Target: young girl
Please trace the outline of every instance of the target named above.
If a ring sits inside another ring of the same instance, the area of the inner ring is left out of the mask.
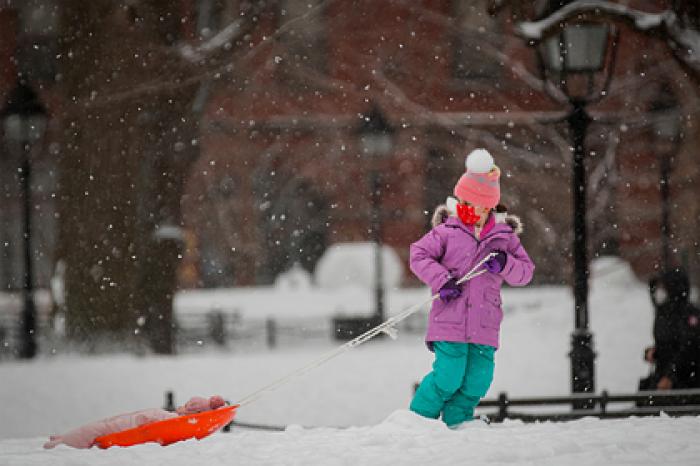
[[[447,206],[438,206],[433,217],[433,229],[410,247],[410,268],[419,279],[430,286],[433,294],[439,293],[439,299],[434,301],[430,312],[426,340],[428,348],[435,353],[433,369],[422,381],[410,405],[411,410],[425,417],[436,419],[442,414],[442,421],[450,428],[473,419],[474,409],[488,390],[492,381],[494,368],[494,355],[499,343],[499,330],[502,316],[500,289],[504,280],[511,286],[523,286],[530,282],[535,267],[520,242],[518,235],[522,230],[519,219],[505,214],[505,208],[498,205],[500,198],[500,170],[494,163],[492,156],[484,149],[476,149],[466,158],[466,173],[461,176],[454,189],[456,199],[448,199]],[[496,254],[484,263],[487,272],[457,286],[457,281],[490,253]]]

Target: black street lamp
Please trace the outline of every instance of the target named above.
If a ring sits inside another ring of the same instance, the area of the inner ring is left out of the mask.
[[[374,268],[374,280],[375,310],[374,317],[378,323],[385,319],[382,250],[381,188],[382,178],[377,162],[391,153],[393,149],[395,129],[391,126],[377,106],[372,106],[371,110],[364,116],[357,130],[360,142],[362,153],[370,159],[370,182],[372,211],[371,232],[371,239],[375,243]]]
[[[21,80],[10,93],[1,114],[6,145],[21,161],[20,181],[23,201],[24,276],[24,307],[22,315],[21,332],[21,345],[19,353],[20,358],[33,358],[37,353],[36,332],[36,311],[33,296],[33,266],[31,247],[31,171],[30,154],[31,146],[42,138],[46,125],[46,110],[31,87]]]
[[[586,199],[585,140],[588,127],[592,120],[586,110],[586,106],[600,100],[606,93],[614,68],[616,35],[609,24],[578,19],[560,22],[540,40],[529,42],[537,47],[543,79],[561,90],[570,103],[571,110],[566,118],[572,140],[573,156],[572,192],[573,196],[573,225],[574,229],[573,248],[574,269],[573,286],[575,312],[575,327],[571,338],[572,348],[569,354],[571,361],[572,393],[593,393],[595,389],[595,355],[592,334],[588,329],[589,323],[588,313],[589,273],[587,253],[586,212]],[[592,408],[592,401],[574,402],[575,409]]]
[[[664,85],[651,104],[652,122],[655,150],[659,159],[660,181],[661,215],[662,271],[667,272],[671,269],[670,250],[670,239],[671,233],[669,217],[670,213],[669,199],[670,195],[670,176],[672,169],[673,159],[678,149],[682,136],[682,126],[680,106],[677,98],[668,85]]]

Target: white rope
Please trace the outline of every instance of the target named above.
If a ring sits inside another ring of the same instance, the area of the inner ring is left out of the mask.
[[[384,332],[391,335],[394,325],[416,312],[439,297],[438,292],[427,300],[413,306],[390,318],[381,324],[371,329],[339,347],[323,355],[317,359],[289,373],[283,377],[263,387],[241,399],[237,404],[243,406],[251,403],[259,398],[265,393],[273,391],[293,378],[304,374],[341,354],[366,342],[380,333]],[[457,281],[458,285],[486,272],[485,269],[478,271],[476,270],[497,253],[490,253],[475,265],[470,271]]]

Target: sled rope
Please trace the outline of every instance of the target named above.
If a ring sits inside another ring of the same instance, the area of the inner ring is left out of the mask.
[[[439,297],[439,292],[422,302],[410,307],[382,323],[333,350],[326,353],[315,360],[289,373],[283,377],[265,386],[241,399],[237,404],[243,406],[251,403],[259,398],[266,393],[273,391],[286,383],[293,378],[304,374],[343,353],[362,344],[371,339],[380,333],[386,333],[391,337],[395,338],[396,332],[394,325],[400,322],[412,314],[416,312]],[[457,285],[463,283],[485,273],[486,269],[478,270],[486,261],[496,255],[496,253],[490,253],[477,263],[473,268],[457,281]]]

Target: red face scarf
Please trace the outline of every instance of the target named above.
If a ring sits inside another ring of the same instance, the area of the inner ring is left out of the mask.
[[[457,206],[457,215],[464,224],[470,226],[475,224],[480,218],[480,216],[476,215],[474,207],[467,205],[459,203]]]

